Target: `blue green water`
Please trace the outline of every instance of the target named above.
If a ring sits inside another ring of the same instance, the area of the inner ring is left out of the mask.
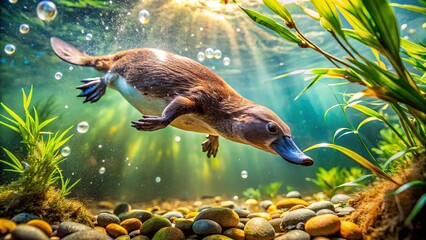
[[[21,89],[29,90],[30,86],[34,86],[34,102],[43,102],[49,100],[49,108],[39,112],[59,116],[53,130],[74,126],[72,131],[75,135],[69,143],[70,154],[62,165],[65,176],[82,180],[73,191],[74,196],[104,199],[141,201],[156,198],[194,198],[204,195],[242,196],[242,192],[249,187],[256,187],[278,181],[283,183],[281,193],[289,186],[305,194],[321,190],[304,178],[314,177],[318,167],[329,168],[335,166],[358,166],[346,156],[328,149],[314,150],[306,153],[315,160],[315,165],[310,167],[297,166],[285,161],[281,157],[244,145],[231,142],[221,138],[218,156],[210,159],[200,150],[204,135],[180,130],[170,127],[156,132],[139,132],[131,127],[130,121],[140,119],[140,114],[127,103],[118,92],[111,89],[95,104],[82,104],[83,99],[75,97],[80,93],[75,88],[83,78],[102,76],[93,69],[73,66],[60,60],[52,51],[49,42],[50,37],[59,37],[92,55],[103,55],[126,49],[147,47],[162,49],[197,60],[197,54],[209,48],[222,50],[221,59],[205,59],[201,63],[217,73],[244,97],[271,108],[291,127],[295,141],[302,150],[319,142],[331,142],[335,131],[341,127],[349,127],[341,111],[336,108],[329,113],[325,122],[324,113],[332,106],[342,101],[341,92],[353,92],[362,88],[353,85],[329,86],[328,83],[343,82],[339,80],[323,80],[295,101],[297,94],[308,84],[303,73],[272,81],[275,76],[297,70],[332,66],[321,56],[308,49],[301,49],[283,40],[255,24],[234,5],[221,5],[217,9],[201,4],[193,6],[179,4],[174,1],[99,1],[101,9],[92,6],[78,7],[72,6],[73,1],[55,1],[58,11],[56,18],[47,24],[38,18],[35,10],[38,1],[19,1],[15,5],[6,0],[1,2],[0,47],[11,43],[17,48],[13,54],[0,53],[0,100],[13,109],[21,109]],[[295,5],[288,6],[301,30],[327,51],[338,56],[343,56],[336,44],[318,24],[304,15]],[[396,10],[399,23],[408,25],[400,34],[425,42],[424,16],[403,10]],[[0,146],[22,153],[22,146],[17,135],[0,126]],[[383,126],[379,123],[374,122],[365,125],[360,133],[369,147],[374,147],[378,140],[378,132]],[[355,136],[349,135],[337,140],[339,144],[348,147],[366,157],[366,152]],[[150,14],[149,24],[142,24],[138,18],[138,13],[145,8]],[[356,125],[364,118],[360,113],[349,112],[350,120]],[[77,125],[84,121],[90,125],[86,133],[78,133]],[[13,179],[15,175],[2,172],[1,182],[5,183]],[[24,23],[30,26],[29,32],[23,35],[19,30],[19,26]],[[222,60],[229,56],[230,64],[226,67]],[[264,12],[269,12],[256,4],[252,7]],[[62,72],[62,76],[58,81],[54,75]],[[247,178],[242,177],[242,171],[247,171]],[[0,159],[6,159],[2,151]],[[89,41],[87,34],[93,35]]]

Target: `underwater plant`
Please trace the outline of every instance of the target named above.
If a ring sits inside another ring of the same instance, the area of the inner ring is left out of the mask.
[[[334,67],[327,67],[296,71],[275,77],[274,80],[302,72],[314,75],[310,83],[297,95],[296,99],[323,78],[342,79],[347,83],[355,83],[364,87],[363,90],[351,95],[350,100],[332,107],[340,107],[346,116],[346,109],[351,108],[365,115],[365,119],[356,127],[349,122],[350,127],[337,129],[334,138],[354,133],[371,157],[371,161],[348,148],[332,143],[323,143],[310,146],[305,151],[325,147],[340,151],[386,181],[378,182],[360,194],[355,203],[358,208],[353,214],[352,221],[356,221],[371,236],[378,238],[387,238],[396,234],[407,235],[404,226],[408,226],[410,230],[416,229],[416,234],[421,234],[423,221],[416,225],[411,222],[419,213],[426,201],[424,186],[418,191],[404,191],[395,189],[403,182],[409,182],[408,186],[417,181],[424,183],[425,177],[426,117],[425,73],[426,69],[426,47],[422,44],[417,44],[400,36],[396,18],[392,6],[426,14],[426,8],[418,6],[390,3],[386,0],[355,0],[311,0],[312,6],[308,7],[301,3],[297,4],[307,15],[319,23],[331,36],[346,56],[342,58],[327,52],[301,31],[285,6],[276,0],[263,0],[265,5],[284,21],[284,25],[279,23],[272,18],[256,11],[239,6],[253,21],[273,31],[287,41],[303,48],[309,48],[323,55]],[[358,133],[360,127],[369,121],[381,121],[395,137],[390,142],[401,144],[401,148],[382,165],[373,156]],[[385,171],[388,166],[407,152],[411,152],[413,156],[409,159],[408,168],[398,167],[398,174],[393,176],[400,180],[394,180]],[[383,115],[384,109],[391,109],[397,118],[401,131]],[[369,105],[365,99],[372,98],[380,101],[379,105]],[[387,196],[390,192],[395,192],[393,200]],[[402,227],[396,227],[405,218],[406,220]],[[399,204],[399,199],[404,199],[404,207]],[[406,216],[406,211],[411,213]],[[419,2],[426,5],[424,1]]]
[[[257,188],[250,187],[243,191],[243,194],[246,198],[260,200],[261,198],[261,192],[260,188],[255,189]]]
[[[310,178],[306,178],[306,180],[311,182],[320,188],[324,193],[330,197],[334,195],[335,189],[342,185],[346,183],[352,182],[366,175],[366,173],[364,169],[357,167],[352,167],[348,169],[347,168],[335,167],[328,169],[328,170],[319,166],[315,179]],[[362,187],[364,185],[357,185],[358,187]]]
[[[63,176],[62,171],[58,166],[66,159],[61,154],[60,150],[68,141],[73,135],[66,136],[71,128],[70,127],[64,131],[54,133],[45,131],[46,127],[58,118],[56,117],[48,118],[45,120],[41,120],[35,106],[30,112],[30,107],[33,94],[32,86],[28,94],[28,96],[22,88],[22,102],[25,117],[21,118],[18,114],[3,103],[0,104],[9,116],[0,115],[0,124],[18,133],[22,139],[26,152],[26,156],[21,158],[4,147],[3,149],[9,160],[0,160],[0,162],[7,167],[3,170],[19,174],[19,178],[0,188],[0,216],[10,216],[22,212],[34,213],[49,221],[59,221],[65,219],[74,219],[79,222],[91,224],[91,213],[79,202],[63,198],[68,195],[73,187],[81,180],[79,179],[72,183],[70,179]],[[60,183],[60,190],[55,189],[59,181]]]
[[[0,124],[18,133],[21,137],[27,152],[27,156],[21,160],[6,148],[2,148],[10,159],[10,161],[0,160],[0,162],[8,166],[5,171],[15,172],[21,175],[20,178],[11,184],[10,188],[26,193],[35,192],[44,193],[60,179],[62,183],[63,191],[65,195],[69,193],[70,187],[72,188],[79,180],[69,186],[69,180],[64,180],[59,164],[66,159],[60,154],[60,149],[73,135],[66,137],[66,135],[72,127],[70,127],[62,132],[53,133],[44,131],[45,127],[54,121],[58,117],[49,118],[41,122],[35,106],[31,114],[30,107],[33,94],[33,88],[31,88],[28,95],[22,89],[23,106],[25,117],[21,118],[18,114],[8,107],[3,103],[0,104],[11,117],[0,115],[6,121],[0,121]]]
[[[277,182],[272,182],[264,186],[260,186],[257,188],[250,187],[243,191],[243,195],[247,198],[250,198],[258,200],[262,199],[262,197],[267,197],[265,198],[273,199],[278,196],[280,188],[281,188],[282,184],[282,182],[276,181]],[[287,190],[291,189],[293,188],[287,186]]]

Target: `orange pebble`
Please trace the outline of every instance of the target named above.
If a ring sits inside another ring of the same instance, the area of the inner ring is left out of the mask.
[[[51,237],[52,235],[52,229],[50,225],[50,224],[43,220],[39,219],[33,219],[35,220],[30,220],[27,224],[38,228],[44,232],[48,237]]]

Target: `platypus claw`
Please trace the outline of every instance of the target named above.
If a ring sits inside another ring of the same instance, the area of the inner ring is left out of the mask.
[[[136,121],[132,121],[132,127],[136,128],[137,130],[144,131],[153,131],[164,128],[168,125],[168,123],[163,117],[147,115],[144,115],[143,118]]]
[[[207,152],[207,156],[210,158],[213,154],[213,157],[216,157],[218,151],[219,145],[218,136],[215,136],[209,135],[205,138],[208,138],[202,144],[202,150],[203,152]]]
[[[86,97],[86,98],[83,103],[89,102],[93,103],[98,101],[105,93],[106,89],[106,86],[105,79],[99,77],[95,78],[90,78],[84,79],[80,82],[86,83],[75,88],[79,89],[83,91],[77,96],[80,97]]]

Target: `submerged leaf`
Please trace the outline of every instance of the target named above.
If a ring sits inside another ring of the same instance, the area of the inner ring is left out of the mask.
[[[331,148],[339,151],[343,153],[349,157],[374,173],[378,176],[384,179],[392,182],[398,185],[401,185],[398,183],[390,177],[384,172],[374,165],[369,161],[360,155],[353,151],[347,148],[338,145],[327,143],[320,143],[322,144],[317,144],[310,147],[304,150],[304,152],[309,151],[313,149],[325,147]]]
[[[293,19],[291,15],[285,7],[280,3],[276,0],[263,0],[264,4],[269,8],[283,19],[285,19],[284,20],[286,24],[289,28],[293,28],[295,24]]]
[[[418,6],[405,4],[390,3],[389,5],[395,7],[403,8],[408,10],[424,14],[426,14],[426,8]]]
[[[424,207],[426,203],[426,193],[424,193],[419,199],[416,203],[409,215],[406,219],[404,223],[406,226],[410,225],[412,221],[420,212]]]

